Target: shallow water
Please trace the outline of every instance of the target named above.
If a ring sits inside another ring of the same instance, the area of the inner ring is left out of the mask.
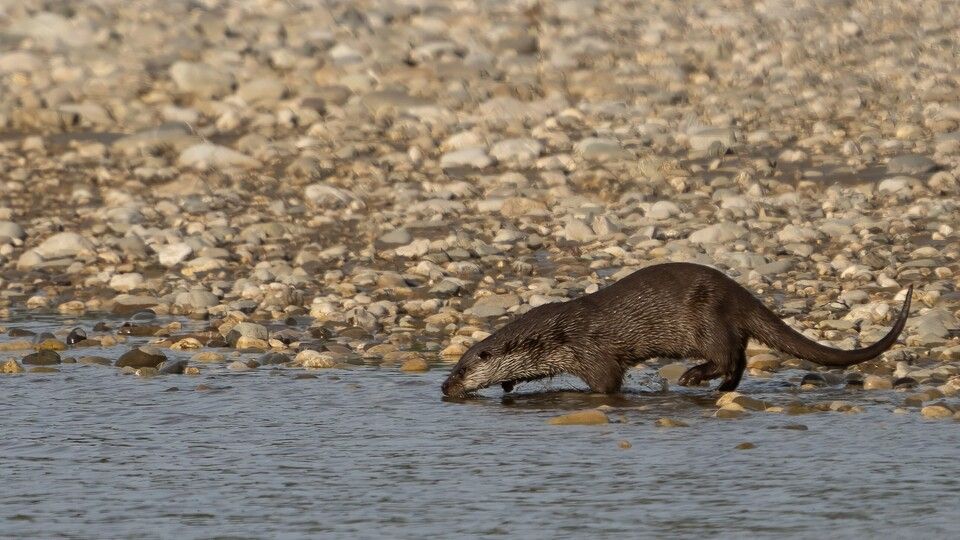
[[[483,397],[461,402],[443,401],[438,390],[446,369],[438,364],[427,374],[403,374],[394,367],[315,371],[316,379],[295,379],[303,370],[262,368],[248,373],[231,373],[204,364],[202,376],[132,377],[108,367],[64,364],[61,373],[0,377],[0,536],[22,538],[144,537],[148,538],[443,537],[665,537],[818,536],[827,531],[834,537],[905,536],[948,537],[960,523],[955,501],[960,489],[957,424],[890,413],[902,394],[831,389],[798,393],[785,384],[793,373],[766,380],[747,379],[741,390],[776,404],[844,399],[865,407],[861,414],[823,413],[796,416],[754,413],[741,420],[711,419],[713,396],[703,389],[656,392],[635,374],[626,395],[610,398],[569,391],[578,384],[573,379],[525,385],[506,398],[498,388],[485,391]],[[546,420],[564,411],[609,404],[612,424],[599,426],[550,426]],[[690,428],[657,428],[653,422],[664,415],[689,422]],[[7,325],[64,328],[51,320]],[[735,450],[740,442],[753,442],[755,449]],[[130,339],[118,352],[146,339]],[[809,427],[806,431],[782,428],[798,424]],[[194,390],[201,383],[214,389]]]

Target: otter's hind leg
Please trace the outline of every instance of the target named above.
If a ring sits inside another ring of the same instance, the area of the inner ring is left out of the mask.
[[[696,386],[701,384],[702,382],[711,380],[720,376],[720,372],[716,363],[709,361],[692,367],[685,371],[681,376],[677,382],[682,386]]]
[[[746,365],[745,349],[742,346],[735,354],[733,358],[732,364],[728,369],[724,376],[723,380],[719,386],[717,391],[726,392],[735,390],[741,381]]]

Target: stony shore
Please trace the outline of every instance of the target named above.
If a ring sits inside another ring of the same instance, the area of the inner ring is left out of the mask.
[[[372,361],[412,372],[451,361],[511,317],[532,307],[589,293],[649,263],[696,261],[722,268],[811,338],[843,349],[870,343],[884,334],[910,283],[917,289],[903,343],[873,362],[832,373],[761,347],[750,348],[749,377],[780,377],[804,388],[845,385],[866,391],[902,392],[902,407],[932,417],[960,417],[960,81],[954,23],[960,11],[957,3],[820,2],[616,2],[256,1],[50,3],[28,0],[0,8],[0,325],[0,372],[53,371],[65,360],[110,365],[141,375],[200,373],[213,364],[240,372],[270,365],[317,369]],[[23,333],[24,319],[49,312],[63,316],[62,330],[51,335]],[[718,404],[720,417],[778,408],[732,395]],[[655,360],[639,367],[675,381],[681,366]],[[851,405],[807,404],[811,410],[855,410]],[[103,355],[129,342],[122,355]]]

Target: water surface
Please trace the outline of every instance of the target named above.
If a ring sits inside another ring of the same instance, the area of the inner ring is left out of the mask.
[[[297,379],[305,371],[276,367],[239,374],[204,365],[201,377],[173,376],[140,379],[107,367],[72,364],[59,373],[0,377],[0,536],[14,538],[109,538],[488,537],[546,538],[699,537],[798,537],[953,536],[960,521],[955,500],[960,491],[957,424],[891,413],[903,395],[830,388],[801,394],[787,387],[789,372],[768,380],[746,379],[742,391],[778,404],[843,399],[864,406],[863,414],[821,413],[796,416],[756,413],[738,421],[711,419],[713,396],[703,389],[659,392],[640,374],[632,376],[627,395],[609,398],[568,391],[581,385],[566,379],[520,386],[513,397],[491,388],[480,398],[463,402],[443,401],[438,388],[446,370],[439,364],[426,374],[404,374],[392,367],[315,371],[317,378]],[[566,411],[609,404],[612,424],[600,426],[550,426],[545,421]],[[685,420],[689,428],[657,428],[653,422],[663,416]],[[736,450],[741,442],[752,442],[757,448]],[[42,320],[20,325],[43,327]]]

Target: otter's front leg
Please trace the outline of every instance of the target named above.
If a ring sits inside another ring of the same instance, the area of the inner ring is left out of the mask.
[[[587,384],[592,392],[597,393],[607,393],[605,394],[617,393],[621,390],[624,373],[624,368],[618,363],[614,361],[607,361],[603,362],[597,362],[588,366],[580,373],[574,373]]]

